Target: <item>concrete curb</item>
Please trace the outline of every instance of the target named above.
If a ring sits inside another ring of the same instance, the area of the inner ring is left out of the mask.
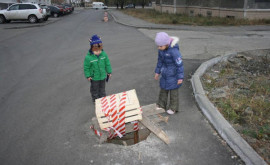
[[[126,26],[137,28],[152,29],[159,29],[163,30],[161,29],[170,30],[185,30],[185,28],[182,28],[182,29],[166,26],[168,27],[158,27],[158,24],[155,28],[155,26],[141,26],[129,24],[122,22],[113,15],[110,11],[111,10],[107,10],[108,12],[113,18],[116,23]]]
[[[107,11],[113,18],[116,23],[126,26],[138,28],[138,26],[136,26],[124,23],[119,21],[110,11],[111,10],[107,10]]]
[[[228,122],[219,112],[215,106],[211,103],[205,94],[204,90],[201,83],[200,78],[205,72],[208,68],[212,67],[215,64],[222,61],[226,61],[227,59],[236,55],[238,54],[236,53],[229,53],[225,55],[220,57],[217,57],[203,63],[196,71],[192,77],[191,80],[192,85],[194,94],[199,107],[221,136],[229,145],[241,158],[247,165],[267,165],[267,164],[257,153],[238,133]]]

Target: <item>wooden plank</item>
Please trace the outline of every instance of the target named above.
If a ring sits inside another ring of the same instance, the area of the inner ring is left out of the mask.
[[[151,104],[149,105],[140,107],[142,108],[142,112],[143,112],[145,116],[155,115],[156,114],[165,113],[165,110],[163,109],[156,110],[156,104]],[[104,117],[103,111],[102,113],[101,111],[98,115],[99,117],[101,117],[99,116]],[[127,116],[134,115],[132,114],[129,115],[129,112],[125,112],[127,113],[126,116]],[[141,109],[135,109],[139,111]]]
[[[162,119],[158,116],[154,115],[156,116],[151,116],[151,121],[155,123],[164,122],[164,119]],[[133,124],[131,123],[126,123],[126,133],[129,133],[134,131],[133,128]],[[139,122],[139,127],[138,125],[139,129],[146,129],[146,128],[143,124]],[[164,117],[166,121],[168,118],[168,117]]]
[[[152,115],[150,119],[151,121],[155,123],[164,122],[168,123],[168,121],[169,117],[167,116],[165,117],[158,114],[156,115]],[[111,127],[112,125],[110,121],[110,124],[105,122],[102,123],[98,123],[98,127],[100,127],[100,125],[105,125],[103,126],[102,127],[102,128],[106,128],[106,126]],[[128,125],[129,125],[128,121],[127,123],[126,121],[126,128],[127,126]],[[127,132],[132,132],[133,129],[133,127],[131,131],[129,131]],[[127,130],[127,128],[125,129]]]
[[[137,97],[135,89],[132,90],[126,91],[127,97],[125,111],[126,109],[125,118],[126,116],[125,121],[126,123],[131,121],[138,120],[142,120],[140,106],[139,101]],[[111,121],[108,121],[108,119],[102,111],[102,107],[101,102],[102,98],[96,100],[96,108],[95,110],[98,122],[100,124],[100,128],[103,129],[109,127],[113,126],[112,125]],[[118,113],[120,101],[123,92],[120,93],[116,94],[115,93],[116,99],[116,109]],[[110,99],[110,96],[106,96],[108,103],[110,102],[109,97]]]
[[[140,122],[152,132],[157,136],[163,141],[167,144],[171,143],[170,142],[169,138],[168,137],[165,132],[161,129],[146,116],[143,114],[142,116],[143,118]]]
[[[127,118],[135,116],[141,116],[141,111],[139,110],[137,111],[129,111],[125,113],[125,118]],[[111,122],[111,119],[107,119],[109,118],[104,116],[100,117],[97,116],[98,118],[99,123],[110,122]]]
[[[140,107],[139,101],[137,97],[135,89],[127,91],[126,90],[127,95],[126,106],[127,111],[129,109],[135,109]],[[102,111],[101,99],[102,99],[101,97],[100,99],[96,99],[96,104],[95,102],[96,108],[96,112],[98,111]],[[117,103],[117,109],[119,105],[119,101],[122,96],[123,91],[122,93],[121,91],[121,93],[114,94],[116,95]],[[106,96],[109,104],[110,101],[110,96]]]
[[[140,109],[141,108],[136,108],[138,109],[134,109],[126,110],[125,116],[127,116],[125,117],[132,116],[137,114],[141,114],[142,113]],[[105,114],[102,112],[97,112],[96,114],[97,118],[105,118]]]
[[[144,115],[147,116],[151,116],[151,121],[155,123],[159,123],[159,122],[163,121],[167,122],[168,121],[168,117],[160,117],[157,115],[155,114],[163,113],[166,111],[161,109],[160,110],[156,110],[156,104],[151,104],[149,105],[143,106],[141,107]],[[133,125],[129,123],[126,123],[126,133],[134,132],[133,131]],[[100,128],[100,125],[98,123],[97,118],[96,121],[97,125],[96,126],[95,124],[95,128]],[[108,125],[104,125],[103,128],[109,127],[113,126],[110,124],[106,124]],[[105,122],[107,121],[107,118],[102,118],[102,121]],[[140,122],[139,124],[139,128],[144,127]],[[97,126],[98,124],[98,127],[96,127]]]
[[[136,104],[132,105],[129,105],[125,107],[126,111],[128,111],[131,110],[129,111],[136,110],[140,110],[140,106],[138,105],[134,105]],[[101,117],[101,116],[105,116],[103,112],[102,111],[101,105],[99,103],[97,106],[96,104],[96,109],[100,109],[98,110],[96,110],[96,116]],[[116,108],[119,109],[118,105]]]
[[[139,116],[140,115],[131,117],[125,119],[125,123],[127,123],[132,121],[139,120],[139,121],[142,120],[142,116],[141,115]],[[99,123],[101,129],[103,129],[108,127],[112,127],[112,122],[108,122],[110,123]]]
[[[127,93],[126,108],[124,109],[128,110],[135,109],[141,108],[140,107],[138,99],[136,95],[136,91],[135,90],[131,90],[126,92]],[[102,98],[96,100],[96,110],[97,116],[101,116],[99,115],[97,114],[103,114],[102,109],[101,100]],[[116,102],[117,100],[116,105],[117,109],[119,108],[120,100],[120,99],[122,95],[122,93],[115,94],[116,96]],[[110,97],[110,96],[106,96],[109,104],[110,101],[109,99]]]
[[[139,131],[138,130],[134,132],[134,144],[137,144],[139,141]]]
[[[156,104],[152,104],[144,106],[141,107],[144,115],[148,116],[157,114],[161,113],[165,113],[165,110],[163,109],[156,110]]]

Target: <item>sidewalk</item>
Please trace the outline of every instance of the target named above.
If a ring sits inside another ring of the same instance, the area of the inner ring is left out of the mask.
[[[267,164],[263,160],[249,145],[232,127],[223,117],[205,95],[205,93],[202,87],[200,80],[200,76],[202,76],[206,70],[216,63],[227,58],[236,54],[235,52],[231,52],[224,56],[218,57],[211,60],[205,62],[200,66],[192,77],[191,81],[196,101],[199,107],[206,117],[211,123],[215,128],[220,135],[229,145],[241,158],[246,164]],[[270,31],[269,26],[251,26],[229,27],[201,27],[197,26],[175,25],[167,25],[155,24],[151,23],[126,15],[121,12],[117,10],[109,10],[109,12],[116,22],[123,25],[138,28],[158,30],[162,29],[167,30],[190,31],[220,32],[225,32],[223,31],[238,33],[236,32],[257,31]],[[191,111],[195,108],[191,106],[187,111]],[[186,91],[185,89],[180,92]],[[187,93],[183,95],[189,95]],[[149,31],[146,31],[145,34]],[[153,33],[152,38],[153,40]]]

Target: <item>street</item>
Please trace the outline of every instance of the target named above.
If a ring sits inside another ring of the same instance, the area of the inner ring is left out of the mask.
[[[157,59],[157,49],[153,41],[135,28],[128,27],[117,24],[111,19],[106,24],[102,20],[104,14],[102,10],[81,10],[81,11],[51,24],[45,26],[22,29],[0,29],[0,99],[0,165],[14,165],[21,164],[30,165],[53,164],[57,165],[66,164],[71,165],[102,164],[191,164],[238,164],[240,160],[231,158],[235,155],[230,149],[219,137],[205,118],[197,108],[196,103],[192,95],[192,89],[189,80],[192,74],[203,61],[202,59],[193,60],[189,59],[184,60],[186,82],[180,90],[180,106],[181,112],[171,117],[168,123],[161,126],[171,139],[171,144],[167,145],[152,135],[145,141],[133,146],[127,147],[110,144],[99,145],[97,138],[89,128],[91,120],[95,115],[94,106],[91,100],[89,89],[89,82],[84,78],[83,69],[83,60],[89,48],[88,38],[97,33],[103,41],[104,49],[109,56],[113,71],[112,77],[107,84],[106,89],[107,95],[132,89],[136,89],[141,106],[155,103],[158,97],[159,83],[154,80],[154,71]],[[191,111],[185,110],[192,107]]]

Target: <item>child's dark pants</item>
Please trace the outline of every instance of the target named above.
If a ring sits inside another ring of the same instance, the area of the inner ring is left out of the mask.
[[[158,103],[157,103],[159,107],[164,108],[166,110],[167,108],[177,112],[179,107],[178,98],[178,89],[169,90],[165,90],[161,88],[160,91],[159,96]],[[170,97],[170,101],[168,105],[168,96]]]
[[[106,96],[105,89],[105,80],[100,80],[94,81],[96,80],[91,80],[90,94],[91,92],[93,102],[95,102],[96,99]]]

